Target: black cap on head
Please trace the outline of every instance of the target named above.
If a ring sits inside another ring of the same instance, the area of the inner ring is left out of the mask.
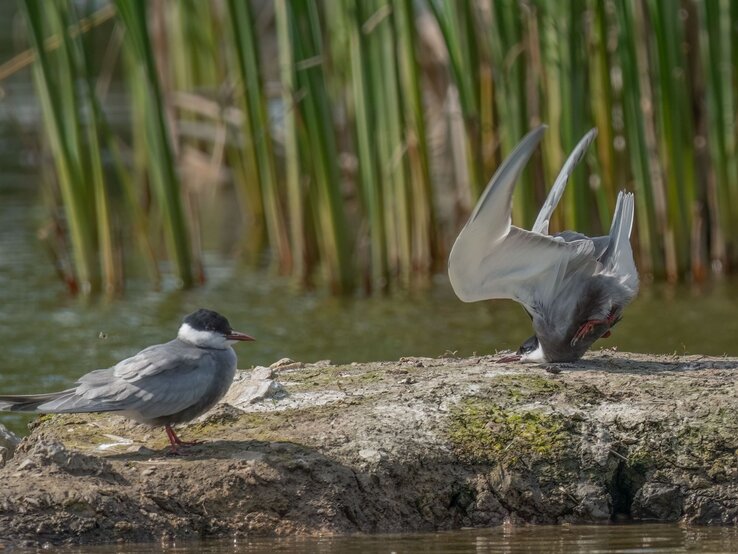
[[[206,309],[199,309],[184,318],[183,323],[187,324],[194,329],[198,331],[213,331],[225,335],[231,334],[232,330],[228,320],[225,317],[214,311]]]
[[[539,344],[538,338],[534,335],[525,341],[520,347],[517,352],[518,355],[528,354],[534,351],[538,348]]]

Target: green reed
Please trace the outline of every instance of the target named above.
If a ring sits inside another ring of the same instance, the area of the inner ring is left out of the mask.
[[[284,271],[290,271],[292,263],[285,220],[282,208],[270,133],[270,122],[267,116],[267,101],[262,82],[259,59],[258,38],[255,34],[254,22],[249,2],[238,0],[228,0],[228,18],[231,22],[231,30],[237,61],[237,69],[242,85],[241,96],[245,125],[243,131],[246,138],[246,146],[250,151],[247,155],[253,164],[251,170],[256,173],[256,179],[260,186],[260,194],[264,209],[269,241],[273,249],[280,268]]]
[[[738,98],[733,90],[738,60],[738,4],[729,1],[553,0],[276,0],[266,3],[116,0],[124,35],[125,77],[133,105],[132,164],[124,169],[119,151],[123,139],[110,136],[99,108],[94,109],[89,127],[81,126],[80,96],[72,89],[74,71],[84,71],[84,47],[65,30],[75,16],[65,0],[47,2],[55,8],[42,17],[38,2],[24,1],[31,40],[37,54],[35,74],[80,282],[113,287],[120,272],[109,191],[100,162],[106,148],[114,154],[118,179],[130,206],[149,185],[159,210],[129,219],[137,236],[163,229],[169,254],[184,285],[192,284],[200,256],[197,195],[183,186],[178,170],[193,151],[228,170],[244,222],[246,251],[253,260],[267,247],[275,267],[306,286],[318,280],[337,293],[351,292],[360,283],[367,292],[416,286],[445,264],[444,256],[493,170],[532,126],[546,122],[550,128],[514,196],[513,220],[521,226],[529,225],[568,152],[590,127],[598,127],[599,138],[573,176],[551,229],[572,228],[589,234],[608,231],[618,189],[636,191],[636,222],[633,241],[642,274],[667,279],[704,278],[710,268],[723,271],[738,263],[738,170],[735,126]],[[51,34],[67,37],[53,51],[44,43]],[[151,15],[156,6],[166,31],[162,34]],[[137,241],[153,256],[157,249],[142,238]],[[97,107],[91,87],[83,97]]]
[[[88,80],[87,61],[79,34],[72,36],[67,30],[71,23],[72,7],[68,2],[59,2],[49,5],[35,0],[26,0],[22,5],[30,41],[37,53],[33,71],[42,111],[45,133],[55,163],[56,179],[65,213],[71,247],[72,269],[64,278],[72,292],[96,292],[103,286],[106,291],[114,292],[119,288],[120,276],[116,259],[109,202],[109,193],[103,180],[98,127],[99,112]],[[44,46],[47,37],[52,35],[61,38],[56,49],[49,51]],[[66,258],[66,252],[55,252],[55,258]],[[85,84],[81,91],[77,88],[80,80]]]
[[[176,273],[183,287],[190,287],[194,282],[190,231],[183,206],[181,187],[173,151],[173,142],[167,122],[167,111],[162,93],[155,52],[148,29],[149,15],[147,2],[140,0],[117,0],[115,4],[120,18],[125,28],[125,46],[128,50],[129,59],[127,81],[137,91],[131,95],[136,103],[132,111],[142,116],[141,127],[133,130],[142,136],[138,143],[144,145],[146,169],[150,184],[159,207],[168,251],[176,267]]]

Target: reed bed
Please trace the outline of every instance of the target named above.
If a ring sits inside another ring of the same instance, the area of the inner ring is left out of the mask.
[[[27,23],[29,39],[36,52],[33,74],[42,111],[44,130],[55,165],[57,188],[69,232],[56,243],[57,233],[48,238],[55,259],[61,260],[66,250],[65,244],[70,242],[72,254],[68,260],[57,265],[61,276],[72,293],[80,292],[85,294],[104,288],[111,293],[119,288],[119,273],[112,236],[114,227],[110,206],[110,195],[103,177],[98,119],[100,112],[92,85],[88,78],[87,60],[81,34],[65,32],[71,24],[72,7],[70,3],[62,1],[42,7],[39,2],[28,1],[22,5]],[[44,44],[50,34],[60,38],[53,51],[47,51]]]
[[[551,128],[514,196],[514,222],[529,225],[568,152],[588,129],[597,126],[600,138],[572,179],[552,226],[596,234],[608,229],[618,189],[636,191],[636,224],[633,241],[644,279],[699,280],[734,269],[738,263],[738,165],[736,158],[738,7],[730,0],[574,0],[568,3],[551,0],[278,0],[246,1],[116,0],[117,17],[102,22],[122,34],[124,78],[131,100],[131,133],[111,134],[93,87],[98,76],[85,58],[88,45],[74,29],[79,16],[68,0],[23,1],[30,45],[35,53],[34,74],[69,240],[72,278],[82,291],[119,290],[123,282],[118,227],[130,227],[152,260],[169,259],[183,287],[203,279],[197,190],[187,169],[198,158],[211,170],[208,187],[233,186],[244,223],[240,254],[256,260],[265,248],[275,270],[292,276],[303,286],[322,284],[341,294],[359,289],[371,292],[420,286],[444,266],[449,247],[494,169],[531,127],[546,122]],[[113,218],[111,179],[129,201],[127,215]],[[114,174],[102,170],[106,151],[116,160]],[[124,168],[120,150],[131,153]]]

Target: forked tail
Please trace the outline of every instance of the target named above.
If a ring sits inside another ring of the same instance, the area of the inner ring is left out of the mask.
[[[59,399],[63,396],[74,392],[74,388],[70,390],[44,394],[28,395],[0,395],[0,411],[23,412],[38,412],[38,407],[48,402]]]
[[[633,224],[635,207],[633,194],[622,191],[618,195],[616,207],[609,235],[610,241],[606,252],[601,261],[607,270],[619,276],[631,289],[638,290],[638,273],[634,264],[632,251],[630,243],[630,237]]]

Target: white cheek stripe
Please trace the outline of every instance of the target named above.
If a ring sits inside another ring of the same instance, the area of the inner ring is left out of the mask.
[[[538,362],[542,362],[546,361],[542,346],[539,340],[539,345],[536,350],[535,350],[529,354],[523,356],[521,361]]]
[[[186,323],[183,323],[178,332],[178,339],[200,346],[211,348],[224,348],[226,345],[225,337],[213,332],[196,330]]]

